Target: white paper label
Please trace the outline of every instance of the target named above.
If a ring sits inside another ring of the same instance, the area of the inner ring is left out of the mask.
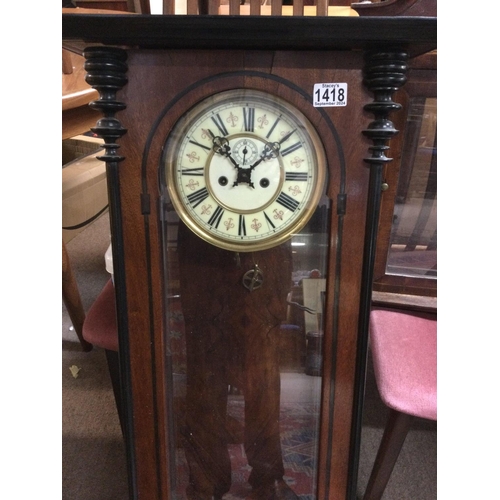
[[[324,107],[347,106],[347,83],[319,83],[314,85],[313,102],[314,107]]]

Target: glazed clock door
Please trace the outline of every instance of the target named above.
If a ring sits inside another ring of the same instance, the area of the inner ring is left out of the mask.
[[[167,276],[179,276],[179,290],[167,292],[167,348],[172,361],[168,368],[173,386],[170,456],[175,457],[172,491],[175,498],[202,499],[241,498],[316,498],[317,486],[321,392],[322,305],[324,301],[330,200],[325,195],[326,156],[320,139],[308,119],[290,103],[270,93],[242,88],[221,92],[200,101],[176,122],[166,141],[160,171],[164,212],[163,241]],[[313,330],[306,330],[306,315],[312,318]],[[321,285],[311,289],[306,281]],[[317,372],[307,374],[314,363]]]

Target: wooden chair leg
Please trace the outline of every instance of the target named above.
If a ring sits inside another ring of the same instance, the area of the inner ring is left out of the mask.
[[[82,329],[85,318],[85,314],[75,277],[74,277],[65,245],[63,240],[62,247],[62,294],[64,302],[83,351],[87,352],[92,350],[93,345],[89,343],[83,338]]]
[[[384,492],[410,427],[413,417],[408,415],[391,409],[388,421],[385,428],[383,436],[363,499],[364,500],[380,500]]]
[[[122,434],[124,434],[124,420],[121,401],[120,375],[119,372],[119,352],[105,349],[106,358],[114,395],[116,405],[120,423]]]

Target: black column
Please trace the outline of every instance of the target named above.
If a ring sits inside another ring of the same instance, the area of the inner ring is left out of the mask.
[[[400,110],[401,105],[392,101],[393,94],[405,84],[408,67],[408,54],[405,50],[385,49],[378,49],[365,52],[364,84],[373,94],[373,102],[365,105],[364,109],[373,114],[375,118],[362,133],[374,143],[369,148],[371,155],[363,160],[369,165],[370,171],[363,259],[362,286],[360,304],[355,381],[355,392],[353,412],[353,425],[351,433],[351,458],[350,462],[348,499],[356,499],[356,493],[364,399],[366,370],[368,347],[369,319],[371,307],[374,268],[381,201],[383,168],[385,164],[393,160],[386,156],[390,139],[398,133],[389,117],[392,112]]]
[[[123,245],[123,235],[121,213],[119,165],[125,158],[117,153],[120,146],[117,142],[127,131],[116,117],[116,113],[126,108],[126,103],[117,100],[117,92],[127,84],[127,53],[122,48],[94,46],[84,49],[86,82],[99,92],[99,99],[88,104],[91,108],[101,112],[103,116],[97,122],[91,131],[104,140],[105,153],[96,158],[106,162],[106,168],[113,263],[119,345],[120,390],[121,414],[124,420],[123,428],[126,448],[128,476],[129,499],[137,498],[132,417],[133,417],[129,355],[128,326],[126,307],[125,259]]]

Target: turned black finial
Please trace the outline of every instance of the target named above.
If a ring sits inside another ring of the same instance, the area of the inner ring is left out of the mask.
[[[364,84],[374,95],[374,101],[364,106],[365,110],[375,114],[375,119],[363,133],[374,142],[370,149],[372,156],[364,160],[371,164],[387,163],[393,159],[387,158],[385,153],[389,149],[388,142],[398,132],[389,118],[389,114],[400,109],[401,105],[392,101],[392,96],[406,81],[406,73],[408,69],[408,54],[404,51],[391,51],[380,50],[368,52],[365,56]]]
[[[116,112],[121,111],[127,107],[124,103],[116,100],[116,94],[127,82],[126,72],[128,68],[126,63],[127,55],[126,51],[118,48],[110,47],[100,47],[96,46],[85,49],[84,56],[86,60],[84,67],[87,72],[86,82],[99,92],[99,100],[93,101],[89,104],[91,108],[102,112],[103,117],[97,121],[96,126],[91,129],[97,136],[104,139],[105,154],[98,157],[101,161],[112,162],[123,161],[123,157],[117,154],[118,147],[117,140],[124,135],[127,131],[115,116]]]

